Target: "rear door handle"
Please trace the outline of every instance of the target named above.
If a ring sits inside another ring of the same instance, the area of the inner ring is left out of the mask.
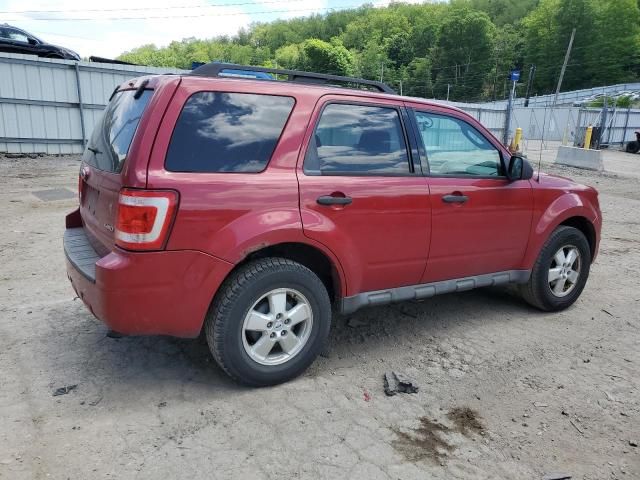
[[[351,197],[334,196],[326,195],[325,196],[321,196],[317,198],[317,203],[320,205],[349,205],[353,202]]]
[[[450,195],[445,195],[442,197],[442,201],[446,203],[464,203],[468,200],[468,196],[459,194],[448,194]]]

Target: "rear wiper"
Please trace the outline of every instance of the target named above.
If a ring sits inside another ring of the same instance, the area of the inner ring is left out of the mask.
[[[102,154],[102,150],[101,152],[99,149],[89,146],[88,145],[87,149],[96,155],[98,154]]]
[[[133,98],[136,99],[136,100],[140,98],[146,86],[148,85],[149,81],[148,79],[144,79],[138,87],[135,92]]]

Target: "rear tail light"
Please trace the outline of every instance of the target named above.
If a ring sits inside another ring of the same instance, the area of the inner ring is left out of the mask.
[[[84,185],[85,181],[89,178],[90,171],[87,166],[83,165],[82,164],[79,172],[78,183],[78,190],[79,202],[81,205],[82,201]]]
[[[119,193],[117,220],[115,231],[116,244],[123,248],[131,250],[158,250],[164,247],[177,209],[178,199],[178,193],[170,190],[145,190],[123,189]]]

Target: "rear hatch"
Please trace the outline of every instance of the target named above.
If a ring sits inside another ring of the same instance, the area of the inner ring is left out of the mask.
[[[119,90],[112,97],[102,116],[96,125],[83,155],[79,178],[80,212],[86,233],[93,247],[101,257],[113,249],[115,237],[115,226],[119,193],[123,185],[123,171],[130,147],[141,118],[153,94],[153,90],[138,90]]]

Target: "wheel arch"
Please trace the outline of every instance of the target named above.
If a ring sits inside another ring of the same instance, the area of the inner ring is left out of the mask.
[[[297,242],[286,242],[262,247],[247,254],[241,261],[237,263],[232,271],[253,260],[261,258],[272,257],[276,257],[285,258],[301,264],[313,271],[320,278],[327,290],[332,301],[335,301],[345,295],[346,289],[346,284],[342,270],[338,261],[333,255],[316,246],[307,243]]]
[[[584,234],[590,246],[591,257],[594,258],[596,253],[597,243],[596,231],[592,222],[584,216],[572,216],[559,223],[558,226],[569,226],[575,228]]]
[[[338,302],[340,298],[346,296],[346,278],[343,270],[337,258],[330,252],[309,243],[297,241],[279,243],[271,245],[267,245],[245,252],[243,257],[230,269],[220,283],[217,290],[213,295],[207,311],[209,311],[220,293],[222,286],[232,274],[247,263],[260,258],[275,257],[286,258],[301,264],[308,268],[318,276],[327,289],[330,298],[333,303]],[[204,315],[199,335],[203,335],[206,314]]]
[[[531,238],[524,258],[523,267],[531,269],[543,246],[551,234],[557,227],[562,225],[571,226],[581,231],[586,237],[590,247],[592,259],[595,259],[598,250],[601,219],[598,209],[583,197],[575,193],[565,193],[554,200],[534,224],[531,233]]]

